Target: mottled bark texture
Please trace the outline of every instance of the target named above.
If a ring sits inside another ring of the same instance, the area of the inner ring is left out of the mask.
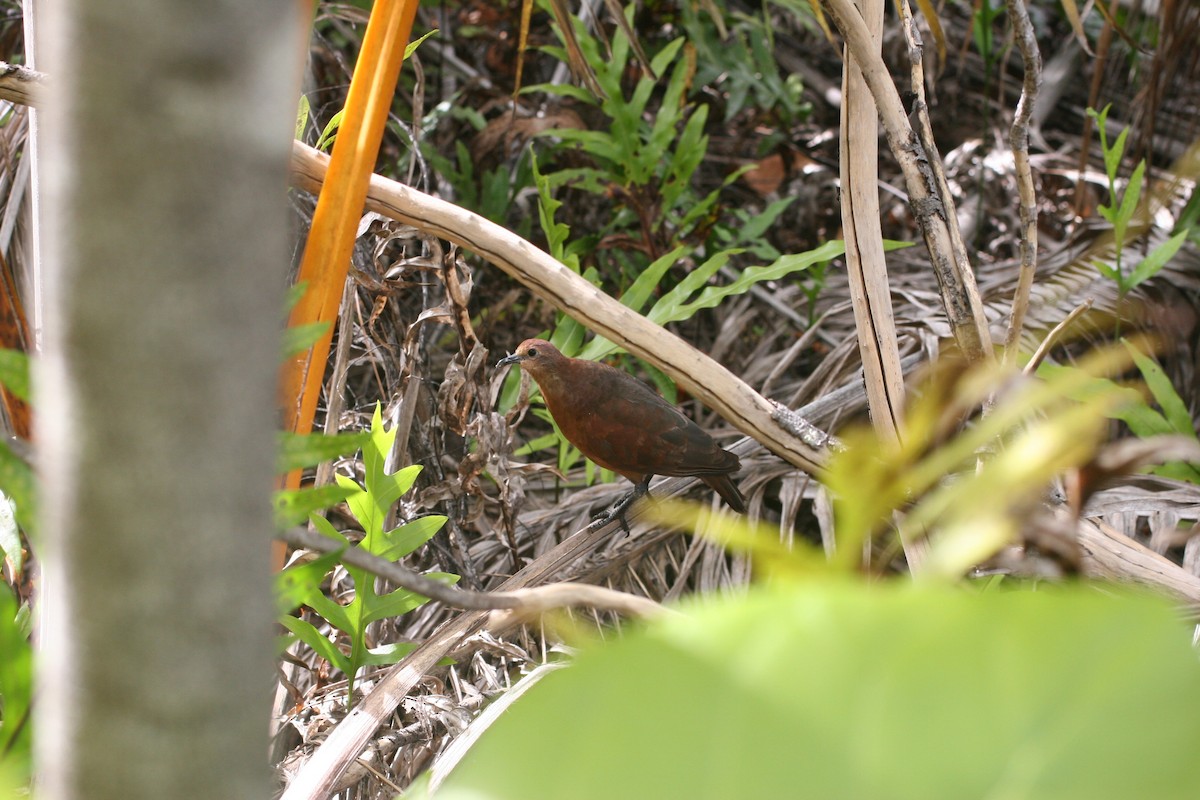
[[[44,586],[36,728],[40,798],[260,798],[270,796],[267,747],[272,645],[268,555],[281,301],[287,250],[286,184],[301,42],[295,0],[104,0],[47,0],[38,7],[40,67],[53,75],[41,120],[42,234],[46,293],[44,351],[37,370],[36,399]]]

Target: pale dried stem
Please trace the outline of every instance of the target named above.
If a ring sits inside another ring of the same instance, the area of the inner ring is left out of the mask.
[[[849,285],[871,418],[878,436],[885,441],[898,441],[904,404],[904,385],[897,342],[897,336],[883,245],[878,189],[878,111],[852,52],[848,48],[844,54],[843,101],[841,113],[840,155],[841,207]],[[883,0],[858,0],[872,35],[873,49],[878,52],[883,20]]]
[[[1024,65],[1023,85],[1010,134],[1020,201],[1020,218],[1019,245],[1020,265],[1005,342],[1004,360],[1010,363],[1016,357],[1037,265],[1038,215],[1035,190],[1029,156],[1029,125],[1042,80],[1042,60],[1033,29],[1023,0],[1007,0],[1009,16]]]
[[[901,2],[905,34],[910,43],[910,59],[913,65],[913,86],[917,94],[913,112],[922,125],[924,143],[913,130],[897,90],[879,53],[875,50],[869,29],[851,0],[823,0],[823,5],[843,36],[877,104],[889,146],[904,176],[911,209],[924,237],[954,337],[965,356],[972,361],[991,357],[991,338],[982,304],[965,250],[930,131],[924,96],[920,43],[907,5]]]

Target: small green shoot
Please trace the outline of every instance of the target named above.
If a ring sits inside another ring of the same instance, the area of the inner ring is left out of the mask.
[[[354,598],[343,606],[326,597],[319,587],[337,559],[323,557],[315,568],[312,564],[291,567],[280,576],[278,586],[283,626],[348,677],[350,698],[358,675],[363,666],[394,664],[412,649],[409,645],[370,646],[368,628],[373,622],[407,613],[428,601],[426,597],[401,589],[379,594],[375,577],[361,568],[344,566],[354,583]],[[323,487],[336,491],[336,497],[344,498],[352,515],[365,533],[360,543],[353,544],[326,519],[313,513],[309,519],[319,532],[348,548],[357,547],[369,553],[394,561],[412,553],[440,530],[447,518],[433,514],[385,531],[387,512],[412,486],[421,469],[417,464],[389,474],[384,467],[397,431],[384,429],[378,405],[373,415],[371,429],[362,445],[364,471],[363,484],[338,474],[336,487]],[[311,623],[287,613],[297,605],[308,606],[349,639],[347,649],[330,640]],[[446,573],[433,573],[428,576],[449,583],[457,582],[457,576]],[[325,442],[335,451],[352,440],[341,436],[337,442]]]
[[[336,140],[337,134],[344,117],[344,108],[333,115],[323,130],[314,148],[318,150],[326,150],[332,147]],[[405,49],[404,58],[406,61],[426,39],[439,32],[436,27],[408,44]],[[306,98],[302,98],[301,108],[304,119],[308,117],[308,104]],[[303,132],[303,123],[297,125],[297,139]]]
[[[1089,108],[1086,113],[1096,122],[1103,155],[1110,203],[1097,206],[1101,216],[1112,225],[1115,253],[1113,263],[1093,262],[1096,269],[1116,284],[1121,300],[1137,286],[1156,275],[1176,254],[1188,237],[1189,229],[1181,230],[1154,248],[1130,270],[1126,271],[1123,258],[1130,225],[1141,209],[1140,205],[1143,189],[1146,164],[1144,159],[1137,164],[1123,190],[1118,188],[1118,171],[1124,154],[1128,130],[1124,128],[1113,143],[1109,142],[1106,127],[1107,118],[1111,105],[1098,112]]]

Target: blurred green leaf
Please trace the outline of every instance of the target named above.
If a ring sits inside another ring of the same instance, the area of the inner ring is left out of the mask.
[[[308,487],[292,490],[278,490],[275,495],[275,520],[277,527],[284,528],[302,524],[308,521],[310,514],[327,509],[349,499],[352,491],[342,486],[327,485],[319,487]]]
[[[278,614],[288,614],[301,605],[305,604],[315,594],[319,594],[325,575],[339,562],[341,552],[325,553],[311,561],[293,565],[279,573],[275,582],[276,610]]]
[[[302,140],[304,132],[310,112],[310,104],[306,95],[301,95],[299,100],[294,139]]]
[[[301,434],[290,432],[280,432],[279,437],[279,452],[276,470],[280,473],[317,465],[322,462],[357,452],[369,438],[366,432],[355,432],[330,435],[317,433]]]
[[[1155,400],[1162,409],[1172,432],[1196,438],[1194,423],[1185,403],[1176,391],[1169,378],[1157,362],[1143,353],[1131,343],[1123,340],[1123,343],[1133,359]]]
[[[31,536],[36,536],[36,482],[31,466],[11,451],[6,442],[0,441],[0,489],[13,503],[17,524]]]
[[[745,797],[882,798],[1019,798],[1023,800],[1090,800],[1133,797],[1192,798],[1200,781],[1200,764],[1193,752],[1200,735],[1200,675],[1187,628],[1162,600],[1102,594],[1089,589],[973,594],[960,588],[818,583],[753,590],[746,596],[691,604],[686,616],[662,620],[635,634],[584,649],[573,666],[546,676],[488,729],[436,795],[441,800],[529,797],[531,774],[557,798],[672,797],[722,800]]]
[[[282,350],[284,359],[303,354],[325,335],[331,328],[331,322],[316,322],[287,327],[283,332]]]
[[[26,782],[31,772],[32,732],[31,716],[33,685],[33,654],[29,630],[29,609],[20,605],[11,588],[0,579],[0,768],[8,773],[0,777],[0,789],[6,779],[18,784]]]
[[[344,108],[335,113],[331,118],[323,130],[315,145],[315,149],[320,150],[324,150],[332,146],[336,138],[337,132],[344,116]]]
[[[700,309],[716,307],[724,298],[744,293],[757,283],[769,280],[777,280],[821,262],[827,261],[844,254],[844,242],[830,241],[814,249],[801,253],[784,255],[771,265],[748,267],[734,280],[727,285],[701,287],[711,274],[715,273],[735,251],[724,251],[716,255],[691,273],[673,289],[661,298],[647,316],[652,320],[660,324],[687,319]]]
[[[0,383],[16,397],[25,402],[30,402],[30,363],[28,355],[23,352],[6,348],[0,348]]]

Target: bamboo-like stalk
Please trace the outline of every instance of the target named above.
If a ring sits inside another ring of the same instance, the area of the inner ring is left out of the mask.
[[[333,321],[337,318],[357,229],[415,15],[418,0],[380,0],[373,7],[349,90],[342,120],[332,152],[328,174],[319,197],[297,280],[308,283],[307,290],[292,312],[288,325],[296,326],[317,322],[330,322],[330,330],[307,351],[284,364],[280,393],[284,429],[302,433],[311,430],[331,344]],[[288,489],[299,486],[300,471],[287,474],[284,483]],[[275,552],[276,566],[281,566],[285,552],[281,545]]]

